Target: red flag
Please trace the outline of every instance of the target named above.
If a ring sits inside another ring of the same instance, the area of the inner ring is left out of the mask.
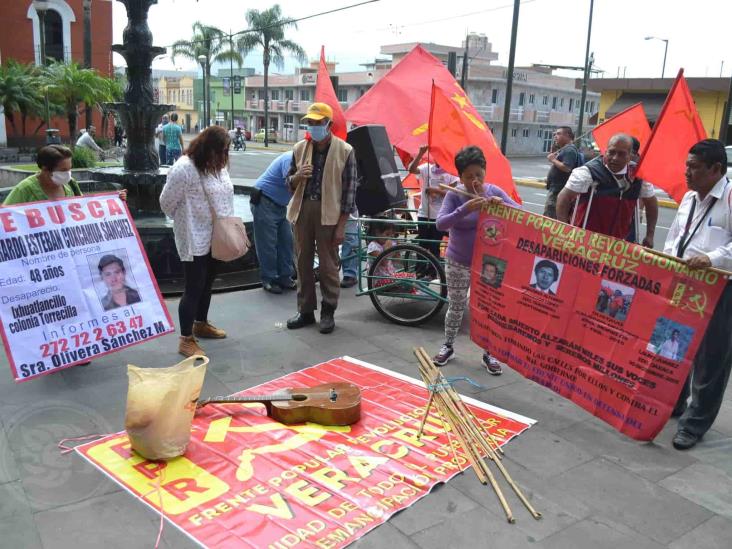
[[[510,164],[499,148],[489,128],[477,112],[459,85],[455,82],[451,87],[444,89],[435,83],[432,86],[432,96],[429,123],[429,136],[430,152],[436,163],[451,174],[458,174],[454,162],[454,156],[465,145],[475,145],[481,148],[486,158],[486,181],[497,185],[516,201],[522,203],[512,178]]]
[[[449,89],[457,83],[442,62],[418,45],[408,54],[346,111],[346,120],[360,125],[369,124],[379,124],[385,127],[391,143],[401,152],[400,157],[405,153],[412,157],[416,156],[420,146],[427,144],[427,132],[431,101],[431,90],[432,82]]]
[[[328,104],[333,109],[333,120],[332,133],[338,137],[345,140],[347,135],[346,120],[343,112],[332,84],[325,60],[324,50],[324,46],[321,46],[321,50],[319,67],[314,98],[315,102],[320,102]]]
[[[640,152],[643,152],[651,134],[651,129],[646,116],[642,103],[639,102],[617,114],[596,127],[592,131],[593,137],[600,150],[601,154],[605,154],[605,151],[610,138],[617,133],[625,133],[638,139],[641,145]]]
[[[409,190],[420,190],[421,188],[420,183],[415,174],[410,173],[402,182],[402,188]]]
[[[683,76],[683,69],[680,69],[678,75],[664,104],[639,164],[637,171],[638,176],[664,190],[679,204],[687,190],[685,175],[685,163],[690,147],[707,136],[702,124],[691,94]]]

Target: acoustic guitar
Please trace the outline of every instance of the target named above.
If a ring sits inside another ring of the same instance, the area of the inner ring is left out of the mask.
[[[350,383],[340,382],[334,382],[307,388],[288,388],[271,395],[261,395],[226,397],[214,397],[199,401],[195,407],[201,408],[209,404],[218,403],[226,404],[255,402],[264,404],[268,416],[275,420],[287,425],[307,422],[311,422],[325,425],[344,426],[353,424],[359,421],[361,397],[359,387]]]

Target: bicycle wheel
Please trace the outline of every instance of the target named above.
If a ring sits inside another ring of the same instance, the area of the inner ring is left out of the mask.
[[[370,298],[377,311],[390,321],[404,326],[416,326],[430,319],[440,311],[447,299],[447,290],[445,273],[440,263],[435,256],[423,248],[410,244],[402,244],[384,250],[373,262],[369,270],[367,281]],[[378,275],[389,270],[396,272],[394,277]]]

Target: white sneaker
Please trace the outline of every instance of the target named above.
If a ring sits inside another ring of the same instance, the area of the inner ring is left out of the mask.
[[[488,352],[484,351],[482,358],[482,364],[486,369],[489,374],[497,376],[502,374],[502,365],[495,357],[491,356]]]
[[[441,367],[445,365],[448,361],[452,359],[455,355],[453,347],[445,344],[440,349],[438,353],[433,357],[433,361],[435,365]]]

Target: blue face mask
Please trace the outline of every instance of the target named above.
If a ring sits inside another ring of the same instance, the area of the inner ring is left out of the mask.
[[[308,125],[308,131],[310,134],[313,141],[318,142],[325,140],[330,134],[329,126],[327,125],[318,126]]]

